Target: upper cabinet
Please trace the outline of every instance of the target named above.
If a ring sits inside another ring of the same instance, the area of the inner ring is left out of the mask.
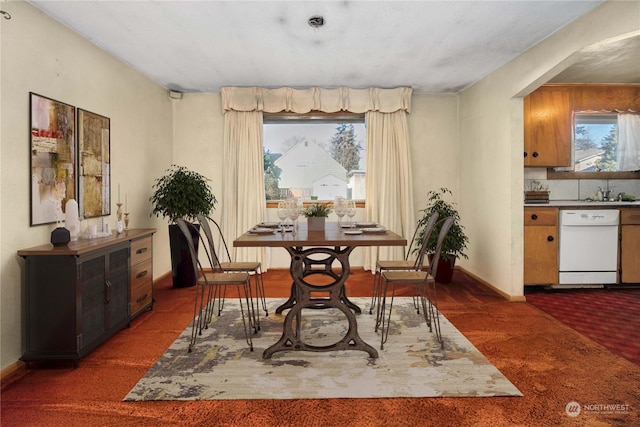
[[[573,117],[574,113],[595,112],[622,112],[631,111],[636,112],[640,110],[640,85],[634,84],[625,85],[615,84],[553,84],[542,86],[523,99],[524,114],[524,167],[572,167],[572,153]]]
[[[571,166],[571,149],[572,117],[571,98],[569,90],[564,88],[548,87],[544,86],[524,98],[524,166],[543,167],[550,167]]]

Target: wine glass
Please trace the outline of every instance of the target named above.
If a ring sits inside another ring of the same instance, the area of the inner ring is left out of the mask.
[[[284,230],[286,220],[288,217],[288,207],[287,202],[283,201],[279,201],[278,204],[277,211],[277,215],[280,220],[280,224],[282,229]]]
[[[334,208],[335,212],[338,217],[338,225],[341,229],[341,225],[342,219],[347,212],[347,206],[344,197],[336,197],[335,201],[334,202]]]
[[[297,204],[295,200],[293,200],[290,204],[288,210],[288,217],[292,222],[293,232],[295,233],[298,226],[297,221],[300,214],[300,211]]]
[[[354,226],[353,219],[356,213],[356,204],[355,200],[348,200],[347,203],[347,215],[349,218],[350,226],[352,227]]]

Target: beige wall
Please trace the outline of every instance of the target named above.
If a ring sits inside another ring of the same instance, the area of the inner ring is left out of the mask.
[[[640,2],[627,2],[609,1],[582,17],[460,94],[460,163],[459,167],[461,214],[469,232],[470,242],[469,260],[460,263],[467,269],[505,293],[514,296],[523,296],[523,254],[523,127],[522,98],[568,66],[570,55],[586,46],[622,35],[630,36],[640,30]]]
[[[122,199],[127,193],[132,226],[166,228],[165,222],[149,217],[150,209],[148,201],[152,180],[171,164],[172,108],[165,90],[24,2],[3,2],[1,7],[12,15],[11,21],[1,19],[1,50],[0,199],[1,327],[0,358],[3,369],[17,361],[25,349],[25,325],[23,271],[24,261],[16,256],[16,250],[49,242],[53,224],[30,227],[29,91],[109,117],[111,121],[112,184],[121,184]],[[159,249],[155,265],[157,273],[168,271],[169,254]],[[112,226],[115,222],[115,204],[107,220]]]

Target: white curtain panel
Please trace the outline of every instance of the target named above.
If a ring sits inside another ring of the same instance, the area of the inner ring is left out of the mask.
[[[221,90],[222,106],[225,117],[224,144],[224,189],[222,203],[222,228],[231,241],[265,218],[265,204],[262,145],[262,113],[291,112],[301,114],[317,111],[330,113],[342,111],[367,114],[367,181],[366,220],[379,222],[393,231],[410,238],[415,226],[409,153],[409,139],[406,115],[410,112],[412,89],[404,87],[391,89],[373,88],[361,89],[341,88],[329,89],[317,88],[301,89],[285,88],[271,89],[255,87],[226,87]],[[367,248],[365,252],[365,268],[373,271],[378,255],[387,259],[403,259],[404,248]],[[268,267],[268,249],[252,251],[248,250],[235,251],[235,261],[260,260],[265,271]]]
[[[263,151],[262,142],[263,124],[262,113],[258,111],[239,112],[235,111],[226,111],[224,118],[224,162],[223,179],[222,222],[221,227],[230,246],[235,238],[258,223],[264,221],[266,215],[263,164]],[[264,248],[232,248],[234,261],[258,261],[262,263],[266,272],[267,253]]]
[[[408,126],[405,110],[391,113],[368,112],[366,116],[367,134],[367,153],[366,218],[384,225],[391,230],[410,239],[415,229],[415,220],[412,185]],[[377,259],[394,260],[403,259],[405,247],[373,247],[365,249],[364,269],[374,271]]]
[[[617,166],[619,171],[635,171],[640,170],[640,115],[636,114],[618,114],[618,137]]]

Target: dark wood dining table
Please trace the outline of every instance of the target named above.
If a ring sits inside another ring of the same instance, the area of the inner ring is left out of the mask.
[[[309,231],[305,221],[300,221],[297,231],[281,232],[279,228],[271,232],[265,230],[259,233],[248,231],[234,240],[233,245],[237,247],[284,247],[291,256],[290,270],[292,279],[291,296],[276,312],[289,309],[284,321],[282,337],[263,352],[263,358],[270,359],[274,353],[282,351],[306,351],[321,352],[339,350],[358,350],[367,352],[371,358],[378,358],[377,350],[362,340],[358,333],[356,313],[360,313],[359,307],[348,299],[345,289],[345,284],[350,272],[349,256],[357,246],[406,246],[408,240],[392,231],[376,232],[370,227],[356,228],[341,228],[334,222],[326,222],[324,231]],[[302,309],[320,309],[335,308],[343,312],[348,321],[348,329],[346,335],[339,341],[331,345],[319,346],[303,342],[299,334],[302,318],[302,311]],[[330,276],[330,284],[316,285],[304,279],[314,274]],[[357,230],[361,230],[362,234],[350,234]]]

